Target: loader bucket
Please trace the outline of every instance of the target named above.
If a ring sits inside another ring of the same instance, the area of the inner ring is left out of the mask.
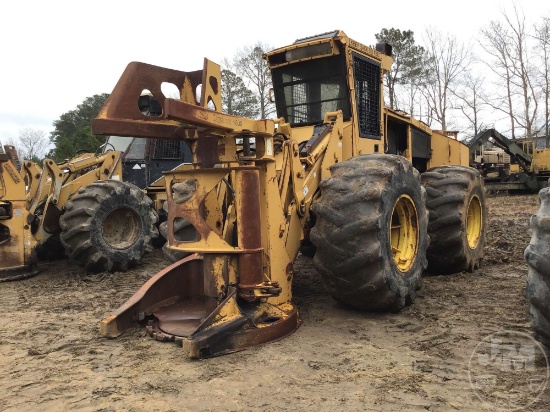
[[[217,293],[215,285],[209,285],[207,272],[216,267],[213,257],[194,254],[173,264],[155,275],[146,283],[125,303],[114,313],[100,322],[100,333],[106,337],[117,337],[128,328],[141,325],[157,340],[180,342],[185,352],[190,358],[207,358],[237,351],[253,346],[282,338],[294,332],[300,323],[296,308],[292,305],[277,306],[264,303],[250,303],[239,299],[236,286],[223,287],[222,293]]]

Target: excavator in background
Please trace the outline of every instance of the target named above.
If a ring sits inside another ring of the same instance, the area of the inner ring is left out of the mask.
[[[114,338],[130,327],[143,325],[157,340],[179,342],[190,358],[208,358],[279,339],[295,331],[302,321],[292,300],[293,261],[306,244],[326,288],[337,301],[361,310],[398,311],[414,301],[421,274],[426,270],[436,274],[475,270],[482,259],[487,221],[484,184],[479,172],[469,166],[468,147],[453,137],[431,130],[427,125],[403,113],[384,107],[383,75],[392,66],[391,45],[381,42],[374,48],[363,45],[339,30],[297,40],[293,44],[268,52],[264,56],[271,71],[278,118],[257,120],[221,114],[221,86],[218,66],[205,59],[201,94],[209,106],[202,106],[193,101],[199,75],[137,62],[128,65],[92,126],[93,134],[184,140],[191,147],[192,165],[184,170],[164,172],[168,215],[166,223],[168,248],[188,255],[150,278],[126,303],[100,322],[101,335]],[[143,90],[149,90],[161,106],[161,116],[148,116],[139,111],[136,102]],[[163,83],[173,83],[181,93],[179,98],[167,98],[160,89]]]
[[[67,256],[90,271],[123,271],[140,264],[145,253],[166,242],[163,236],[158,236],[159,224],[165,220],[166,213],[163,208],[166,197],[163,170],[185,167],[192,160],[189,145],[182,141],[155,139],[135,139],[131,137],[110,136],[100,153],[82,153],[59,164],[50,159],[45,159],[42,167],[29,160],[19,162],[15,148],[6,145],[0,154],[0,281],[19,280],[35,275],[37,261]],[[149,95],[143,94],[136,103],[139,110],[154,116],[159,104]]]
[[[548,185],[548,180],[550,176],[550,148],[538,148],[536,144],[536,138],[516,140],[509,139],[494,129],[488,129],[479,133],[469,142],[470,164],[482,172],[487,190],[491,191],[528,192],[537,192]],[[493,143],[499,150],[486,151],[484,147],[489,142]]]

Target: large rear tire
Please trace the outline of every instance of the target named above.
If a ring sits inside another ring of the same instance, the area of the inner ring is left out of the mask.
[[[157,212],[152,208],[153,202],[142,190],[132,184],[110,180],[97,182],[80,189],[65,205],[65,213],[59,218],[62,231],[60,238],[70,258],[85,267],[87,271],[95,272],[106,271],[124,271],[141,263],[143,255],[152,250],[152,239],[159,235],[156,226],[158,218]]]
[[[550,188],[544,188],[539,193],[541,203],[538,212],[531,217],[531,221],[532,237],[530,243],[525,250],[524,256],[529,266],[527,280],[527,284],[525,293],[530,305],[530,310],[531,324],[536,338],[542,343],[550,348]]]
[[[447,274],[468,271],[472,272],[479,267],[484,251],[487,222],[486,201],[486,193],[481,175],[476,169],[462,166],[442,166],[433,168],[422,174],[422,183],[427,192],[427,201],[426,205],[430,216],[428,228],[428,233],[431,240],[430,246],[427,251],[428,267],[427,272],[434,274]]]
[[[330,167],[332,177],[320,182],[321,196],[313,207],[317,222],[311,231],[310,238],[317,248],[313,263],[321,275],[327,289],[336,300],[362,310],[398,311],[413,301],[423,271],[427,265],[425,254],[428,242],[427,231],[428,217],[425,207],[425,190],[421,187],[419,172],[404,158],[397,155],[360,155]]]

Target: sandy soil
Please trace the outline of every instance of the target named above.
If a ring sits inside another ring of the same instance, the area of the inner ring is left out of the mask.
[[[527,303],[523,295],[527,270],[522,253],[530,238],[528,219],[538,208],[537,195],[490,197],[489,202],[490,226],[484,264],[476,273],[459,273],[455,275],[423,278],[423,287],[413,305],[397,314],[376,314],[353,311],[338,304],[327,294],[308,258],[300,256],[297,261],[294,288],[295,299],[304,322],[297,332],[283,340],[222,357],[198,361],[185,359],[178,345],[153,341],[143,329],[133,329],[114,341],[99,336],[97,323],[131,296],[148,278],[166,265],[160,251],[155,251],[142,268],[126,273],[88,275],[80,268],[66,261],[41,263],[41,275],[24,281],[0,284],[0,386],[0,411],[103,411],[250,410],[289,411],[299,410],[450,411],[494,410],[498,400],[515,391],[520,397],[514,406],[524,406],[531,402],[517,388],[517,382],[524,377],[521,373],[499,375],[499,393],[493,393],[485,404],[470,384],[471,356],[475,348],[491,333],[508,330],[530,334]],[[525,410],[550,411],[549,388]],[[545,357],[538,353],[534,367],[525,369],[526,374],[546,375]]]

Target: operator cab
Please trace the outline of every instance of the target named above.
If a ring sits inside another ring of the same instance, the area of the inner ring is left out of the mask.
[[[314,125],[323,122],[325,113],[342,109],[344,121],[349,120],[351,116],[349,92],[346,83],[346,66],[344,56],[339,54],[320,60],[308,60],[294,64],[280,67],[273,69],[272,75],[276,99],[277,113],[279,117],[283,117],[293,126]]]
[[[324,122],[326,113],[341,110],[344,124],[344,134],[342,142],[342,152],[348,157],[362,154],[382,152],[407,157],[420,172],[425,171],[431,158],[431,130],[424,124],[401,112],[385,108],[383,96],[382,77],[392,66],[392,46],[384,42],[378,43],[375,49],[361,44],[348,37],[342,31],[333,31],[297,40],[292,45],[266,53],[265,57],[271,70],[277,115],[285,119],[292,127],[303,128],[315,126],[310,136],[314,137],[316,128]],[[302,134],[299,139],[310,137]]]

